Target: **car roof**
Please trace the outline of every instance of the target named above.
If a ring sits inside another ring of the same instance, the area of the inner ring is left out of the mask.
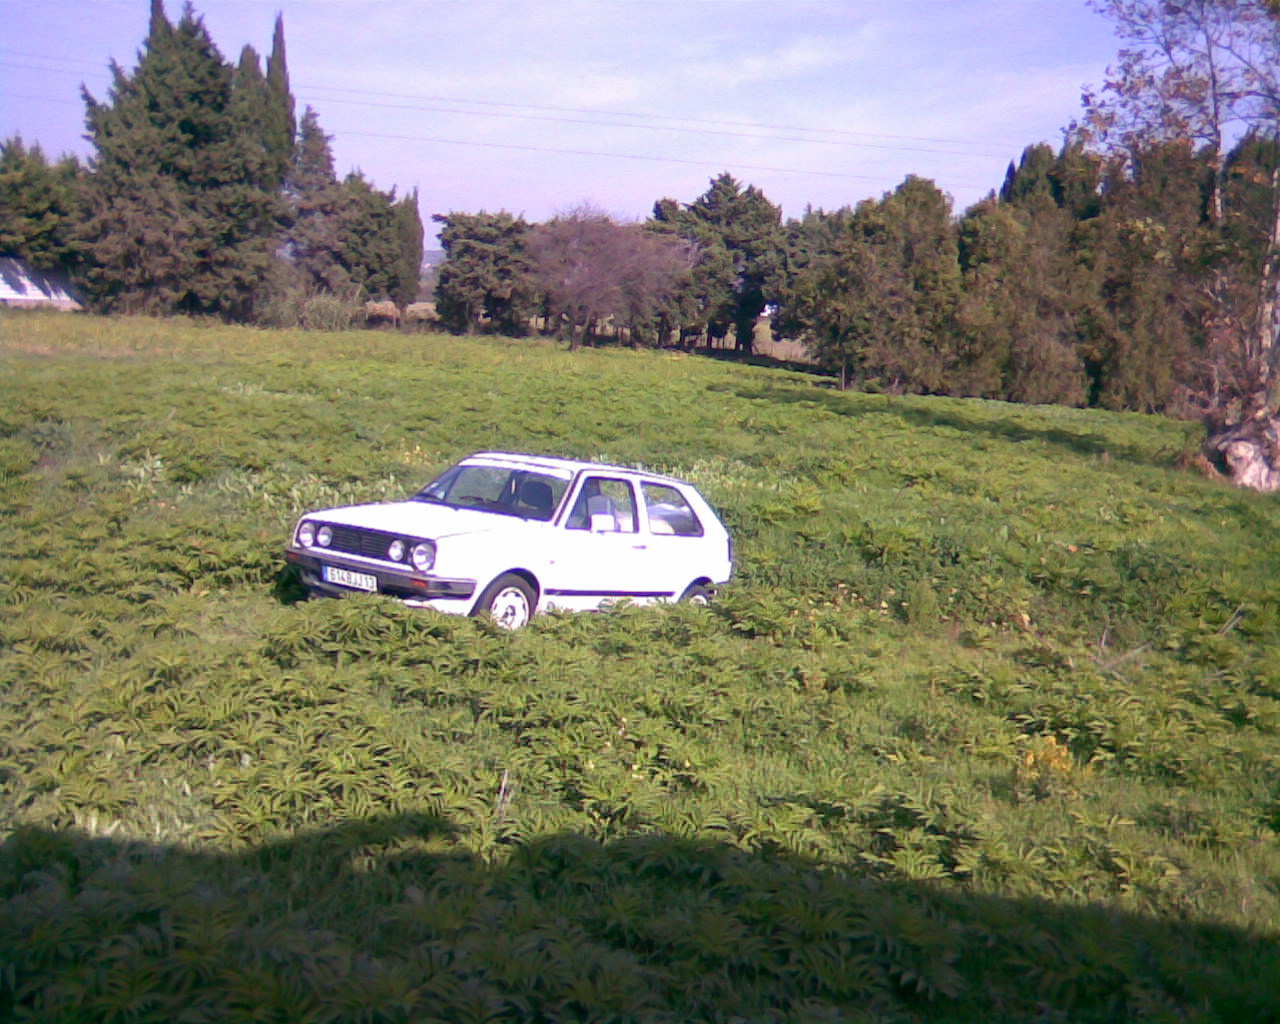
[[[619,473],[672,483],[688,483],[677,478],[646,469],[569,459],[553,456],[544,456],[520,453],[488,451],[475,453],[464,458],[460,462],[469,462],[479,460],[501,461],[509,464],[513,463],[535,469],[577,473],[583,471]]]

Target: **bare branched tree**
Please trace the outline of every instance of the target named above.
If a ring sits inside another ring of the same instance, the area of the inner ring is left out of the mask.
[[[1123,47],[1101,93],[1086,93],[1085,134],[1116,155],[1132,157],[1150,144],[1181,139],[1200,145],[1213,171],[1207,214],[1211,229],[1226,236],[1234,225],[1226,154],[1243,139],[1255,139],[1269,147],[1268,211],[1249,220],[1255,235],[1206,277],[1211,386],[1204,398],[1210,429],[1205,452],[1240,484],[1267,490],[1280,490],[1280,345],[1277,341],[1280,275],[1280,10],[1274,0],[1091,0],[1094,8],[1114,22]]]
[[[581,346],[605,320],[630,328],[633,335],[668,299],[680,275],[688,271],[688,258],[678,239],[646,232],[640,224],[619,221],[590,204],[581,204],[534,228],[530,241],[535,277],[553,313],[562,318],[568,328],[571,351]]]

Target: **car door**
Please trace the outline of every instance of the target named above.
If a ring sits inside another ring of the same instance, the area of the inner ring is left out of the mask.
[[[643,601],[657,596],[649,559],[648,536],[641,531],[636,492],[631,480],[600,474],[587,474],[581,479],[568,507],[569,511],[557,531],[556,548],[546,587],[548,602],[567,609],[597,608],[606,601],[624,599]]]
[[[640,487],[643,524],[647,528],[646,549],[650,586],[678,597],[695,578],[708,573],[705,555],[705,530],[693,506],[678,487],[665,482],[642,481]]]

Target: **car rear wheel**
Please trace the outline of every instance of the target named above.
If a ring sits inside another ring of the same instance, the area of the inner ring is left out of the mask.
[[[472,614],[488,612],[500,627],[513,630],[528,624],[536,602],[532,586],[523,578],[511,572],[500,576],[485,589]]]

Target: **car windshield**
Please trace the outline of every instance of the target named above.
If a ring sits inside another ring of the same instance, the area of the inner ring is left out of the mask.
[[[446,471],[415,495],[414,500],[443,504],[448,506],[497,513],[548,522],[553,516],[568,486],[568,479],[524,468],[490,464],[460,464]]]

